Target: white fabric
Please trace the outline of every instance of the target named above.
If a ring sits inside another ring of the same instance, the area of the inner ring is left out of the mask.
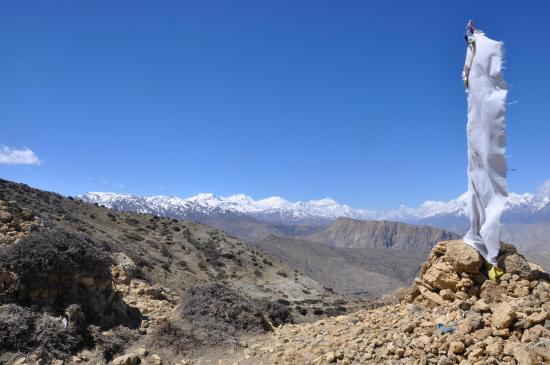
[[[489,262],[494,265],[500,249],[500,217],[507,200],[507,183],[506,179],[507,167],[504,155],[505,151],[505,101],[507,93],[507,87],[502,77],[502,43],[490,39],[480,32],[476,32],[467,50],[464,72],[467,87],[468,111],[467,137],[468,141],[468,214],[471,226],[463,240],[473,247]]]

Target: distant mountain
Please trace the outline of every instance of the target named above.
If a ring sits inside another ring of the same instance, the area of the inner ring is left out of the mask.
[[[207,193],[200,194],[184,199],[172,196],[163,196],[143,197],[127,194],[96,192],[89,192],[78,197],[83,201],[94,203],[118,210],[186,218],[196,214],[207,215],[225,214],[229,213],[248,216],[275,224],[326,224],[341,216],[351,217],[359,219],[369,216],[370,212],[358,209],[354,209],[346,205],[339,204],[330,198],[293,203],[279,197],[272,197],[259,200],[255,200],[244,194],[222,197]]]
[[[335,247],[356,248],[380,248],[396,250],[406,250],[429,251],[438,241],[457,239],[460,237],[458,234],[433,227],[386,221],[363,221],[346,218],[338,218],[334,223],[324,229],[304,237],[310,240],[325,243]]]
[[[420,208],[414,209],[414,214],[408,216],[403,216],[401,220],[417,223],[421,223],[444,228],[463,233],[468,229],[469,223],[466,213],[467,209],[467,195],[464,194],[458,198],[447,203],[439,202],[426,202]],[[521,194],[510,193],[509,198],[501,218],[502,224],[509,224],[550,222],[550,194],[531,194],[529,193]],[[421,214],[423,210],[425,210],[425,214]]]
[[[426,224],[463,233],[468,225],[466,214],[467,202],[466,194],[448,202],[436,201],[427,201],[416,208],[402,206],[397,210],[380,211],[356,209],[328,198],[318,200],[290,202],[280,197],[272,197],[259,200],[255,200],[249,196],[242,194],[223,197],[208,193],[204,193],[185,199],[172,196],[163,196],[143,197],[127,194],[95,192],[89,192],[78,197],[83,200],[119,210],[153,214],[164,216],[189,219],[194,217],[215,216],[230,214],[251,217],[270,224],[291,225],[299,224],[316,225],[326,225],[341,217],[363,220],[387,220],[418,224]],[[545,190],[535,194],[519,194],[511,193],[502,218],[502,223],[529,223],[550,222],[550,193]]]

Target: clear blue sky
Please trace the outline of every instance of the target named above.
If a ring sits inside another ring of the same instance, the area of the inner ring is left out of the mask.
[[[122,191],[144,195],[169,194],[188,196],[204,191],[224,195],[244,192],[256,198],[277,195],[296,201],[328,196],[356,207],[381,209],[397,207],[401,203],[413,206],[427,199],[450,200],[466,190],[466,100],[460,76],[466,48],[461,34],[469,17],[491,37],[505,41],[507,69],[505,75],[511,87],[507,117],[509,166],[518,170],[510,172],[509,187],[514,192],[534,191],[542,181],[550,178],[550,3],[546,1],[215,1],[70,1],[20,1],[3,3],[0,7],[0,144],[12,148],[30,148],[43,163],[39,165],[0,165],[0,176],[69,195],[90,191]]]

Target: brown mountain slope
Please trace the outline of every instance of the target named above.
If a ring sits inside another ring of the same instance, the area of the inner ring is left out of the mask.
[[[278,257],[284,262],[325,286],[333,289],[338,293],[360,297],[377,297],[401,287],[409,286],[417,273],[421,264],[426,257],[427,252],[414,252],[374,248],[354,249],[332,247],[326,244],[295,238],[270,235],[262,240],[251,243],[271,255]]]
[[[151,355],[149,360],[154,364],[157,354],[167,363],[176,363],[186,354],[232,344],[239,347],[242,337],[265,332],[282,323],[311,321],[318,318],[342,313],[361,304],[342,297],[276,258],[245,242],[204,224],[112,210],[70,198],[0,179],[0,364],[23,363],[21,358],[30,355],[50,363],[56,359],[71,359],[70,363],[83,362],[104,363],[125,349],[146,347]]]
[[[439,241],[443,240],[458,239],[460,235],[440,229],[427,226],[420,226],[388,221],[363,221],[346,218],[338,218],[335,222],[326,228],[318,232],[305,236],[306,239],[319,242],[323,242],[336,247],[359,248],[383,248],[395,250],[413,250],[428,251]]]

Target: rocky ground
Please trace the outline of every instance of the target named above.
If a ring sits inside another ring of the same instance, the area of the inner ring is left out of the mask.
[[[183,356],[194,359],[208,353],[214,356],[230,348],[244,348],[243,338],[265,334],[281,323],[309,321],[350,311],[358,305],[341,297],[273,257],[225,233],[204,225],[141,214],[119,212],[0,179],[0,364],[35,364],[110,363],[119,355],[137,353],[143,364],[161,358],[164,364],[174,364]]]
[[[509,364],[530,365],[550,363],[550,285],[547,274],[541,272],[539,267],[528,264],[511,246],[505,245],[499,260],[507,272],[496,282],[488,280],[484,273],[483,260],[475,251],[461,241],[446,241],[435,246],[422,269],[421,276],[400,303],[306,324],[281,326],[272,335],[264,338],[245,349],[240,359],[234,357],[227,363],[250,364],[429,364]]]

